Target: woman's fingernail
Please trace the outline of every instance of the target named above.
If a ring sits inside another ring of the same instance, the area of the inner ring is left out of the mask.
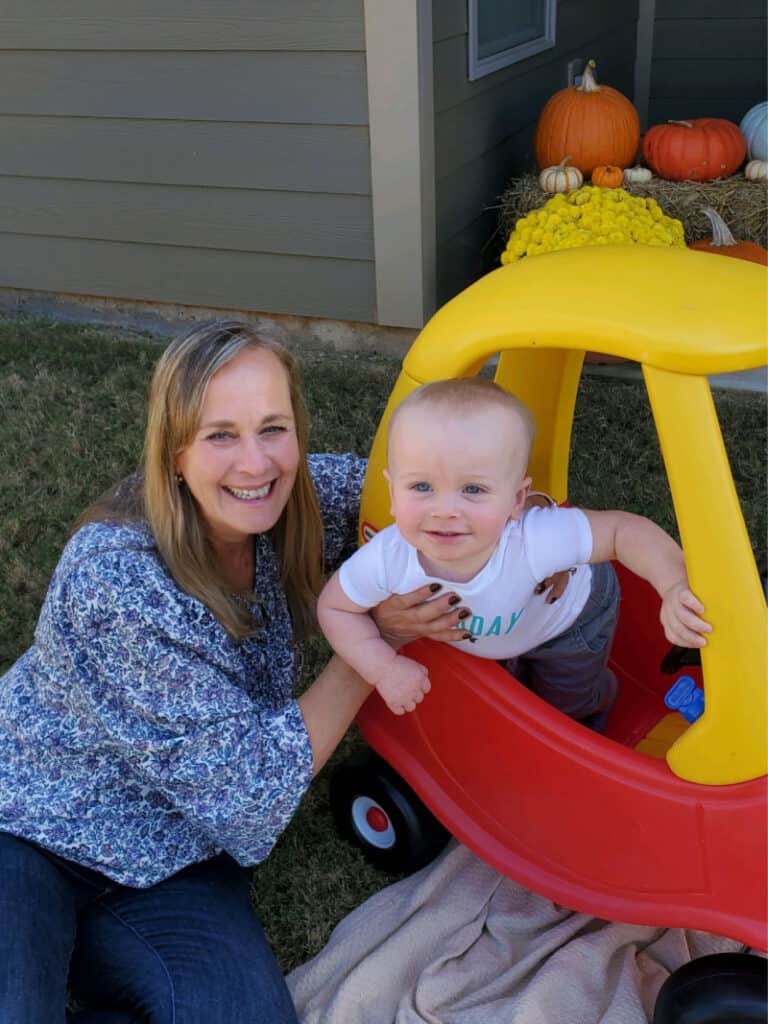
[[[538,595],[544,592],[545,588],[545,584],[542,582],[537,585],[535,589],[534,593]]]
[[[551,599],[550,603],[555,603],[559,598],[559,596],[553,596]]]
[[[471,614],[469,609],[461,609],[458,614],[459,620],[463,620],[467,618]]]
[[[449,605],[454,606],[459,603],[461,599],[458,595],[453,595],[449,598],[448,603]]]
[[[433,581],[429,588],[432,593],[436,593],[438,591],[442,588],[442,584]]]
[[[464,633],[462,638],[471,642],[471,643],[475,643],[476,639],[473,634],[469,633]]]

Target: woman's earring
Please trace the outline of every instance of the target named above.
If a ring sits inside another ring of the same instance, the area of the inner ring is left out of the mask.
[[[183,477],[178,471],[175,475],[175,479],[176,483],[180,486],[184,481]]]

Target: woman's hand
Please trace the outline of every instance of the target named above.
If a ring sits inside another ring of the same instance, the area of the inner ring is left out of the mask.
[[[541,594],[550,589],[544,603],[551,604],[558,600],[566,590],[571,576],[575,572],[575,568],[557,572],[547,577],[536,586],[534,593]]]
[[[460,596],[452,591],[441,592],[444,588],[439,584],[432,583],[404,595],[393,595],[371,610],[371,614],[381,634],[395,649],[412,640],[423,637],[445,642],[453,642],[462,638],[469,639],[470,634],[463,634],[455,628],[471,615],[470,609],[462,606]]]

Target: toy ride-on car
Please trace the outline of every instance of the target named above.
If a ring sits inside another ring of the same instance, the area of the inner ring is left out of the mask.
[[[572,419],[585,349],[638,361],[642,369],[672,494],[692,589],[702,599],[713,631],[697,665],[685,670],[705,692],[704,712],[691,724],[663,703],[673,679],[660,668],[670,651],[658,621],[659,598],[648,584],[619,567],[623,603],[611,659],[621,689],[604,734],[592,732],[548,705],[495,663],[425,639],[408,645],[407,654],[427,666],[433,688],[415,712],[395,717],[374,692],[357,719],[372,754],[335,771],[331,798],[337,823],[380,865],[407,871],[428,862],[450,833],[498,871],[562,905],[610,920],[707,930],[765,950],[768,721],[766,601],[732,477],[707,376],[765,365],[767,272],[758,265],[678,248],[608,246],[528,258],[488,274],[442,308],[419,335],[406,357],[374,442],[361,505],[361,542],[390,522],[384,467],[387,424],[394,408],[410,391],[428,380],[473,375],[497,356],[495,380],[526,402],[536,418],[537,436],[530,470],[536,487],[565,502]]]

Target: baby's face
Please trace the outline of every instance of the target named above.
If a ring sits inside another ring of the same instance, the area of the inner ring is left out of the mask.
[[[475,575],[489,559],[508,519],[520,517],[531,481],[526,476],[527,445],[523,426],[512,412],[495,407],[451,413],[425,406],[408,409],[398,416],[390,436],[387,478],[390,486],[391,510],[405,539],[419,550],[422,566],[428,573],[459,582]]]

